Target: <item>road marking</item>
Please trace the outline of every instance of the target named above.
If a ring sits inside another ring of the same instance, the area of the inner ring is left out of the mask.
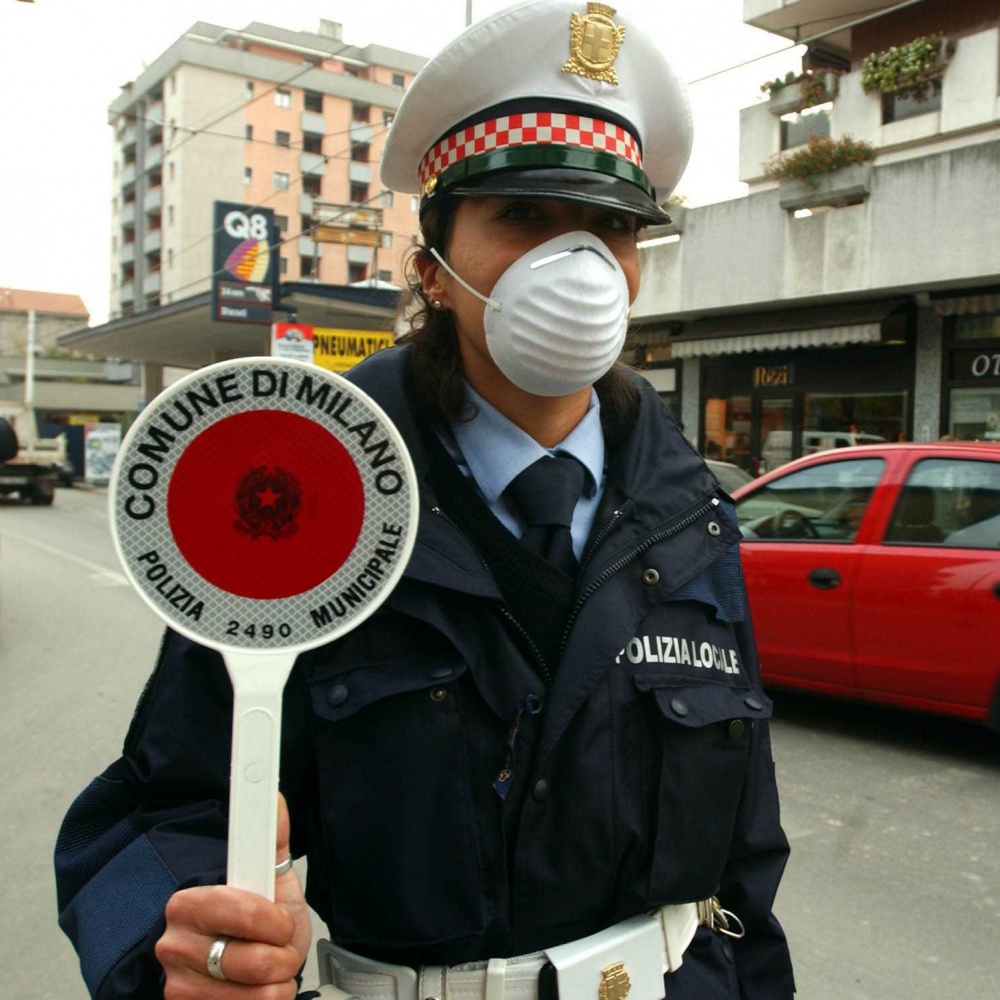
[[[130,586],[129,581],[124,575],[55,547],[9,530],[5,528],[0,535],[28,544],[57,557],[64,559],[88,570],[90,579],[105,586]]]

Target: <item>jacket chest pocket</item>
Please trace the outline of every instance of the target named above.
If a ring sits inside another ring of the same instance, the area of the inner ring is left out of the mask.
[[[654,787],[652,802],[655,830],[650,888],[650,904],[706,898],[717,891],[728,856],[749,759],[752,729],[757,719],[770,718],[771,704],[763,694],[748,687],[718,683],[686,684],[668,676],[646,674],[634,677],[637,689],[642,693],[656,738],[651,741],[654,755],[647,770]]]
[[[387,660],[318,677],[309,682],[314,716],[321,797],[320,807],[335,938],[341,941],[384,948],[450,940],[481,931],[484,907],[479,889],[481,860],[473,809],[459,683],[467,667],[454,655]]]

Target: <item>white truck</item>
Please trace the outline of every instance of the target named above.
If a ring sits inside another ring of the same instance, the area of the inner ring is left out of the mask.
[[[0,462],[0,497],[17,493],[21,499],[37,505],[52,505],[58,476],[67,458],[66,438],[63,433],[54,438],[44,438],[39,435],[34,409],[26,404],[12,401],[0,401],[0,456],[11,455]]]

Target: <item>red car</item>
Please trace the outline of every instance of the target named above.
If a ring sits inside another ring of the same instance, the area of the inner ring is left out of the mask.
[[[734,495],[743,536],[742,557],[765,682],[769,683],[966,717],[1000,729],[1000,444],[944,443],[851,447],[810,455],[781,467],[738,489]]]

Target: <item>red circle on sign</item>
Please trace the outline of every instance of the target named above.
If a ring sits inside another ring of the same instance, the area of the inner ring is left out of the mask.
[[[364,489],[356,465],[345,447],[324,426],[304,417],[280,411],[263,410],[234,415],[212,424],[191,441],[176,464],[168,489],[167,513],[172,536],[183,557],[198,574],[221,590],[243,597],[258,599],[290,598],[318,586],[344,564],[355,546],[362,527],[365,506]]]

